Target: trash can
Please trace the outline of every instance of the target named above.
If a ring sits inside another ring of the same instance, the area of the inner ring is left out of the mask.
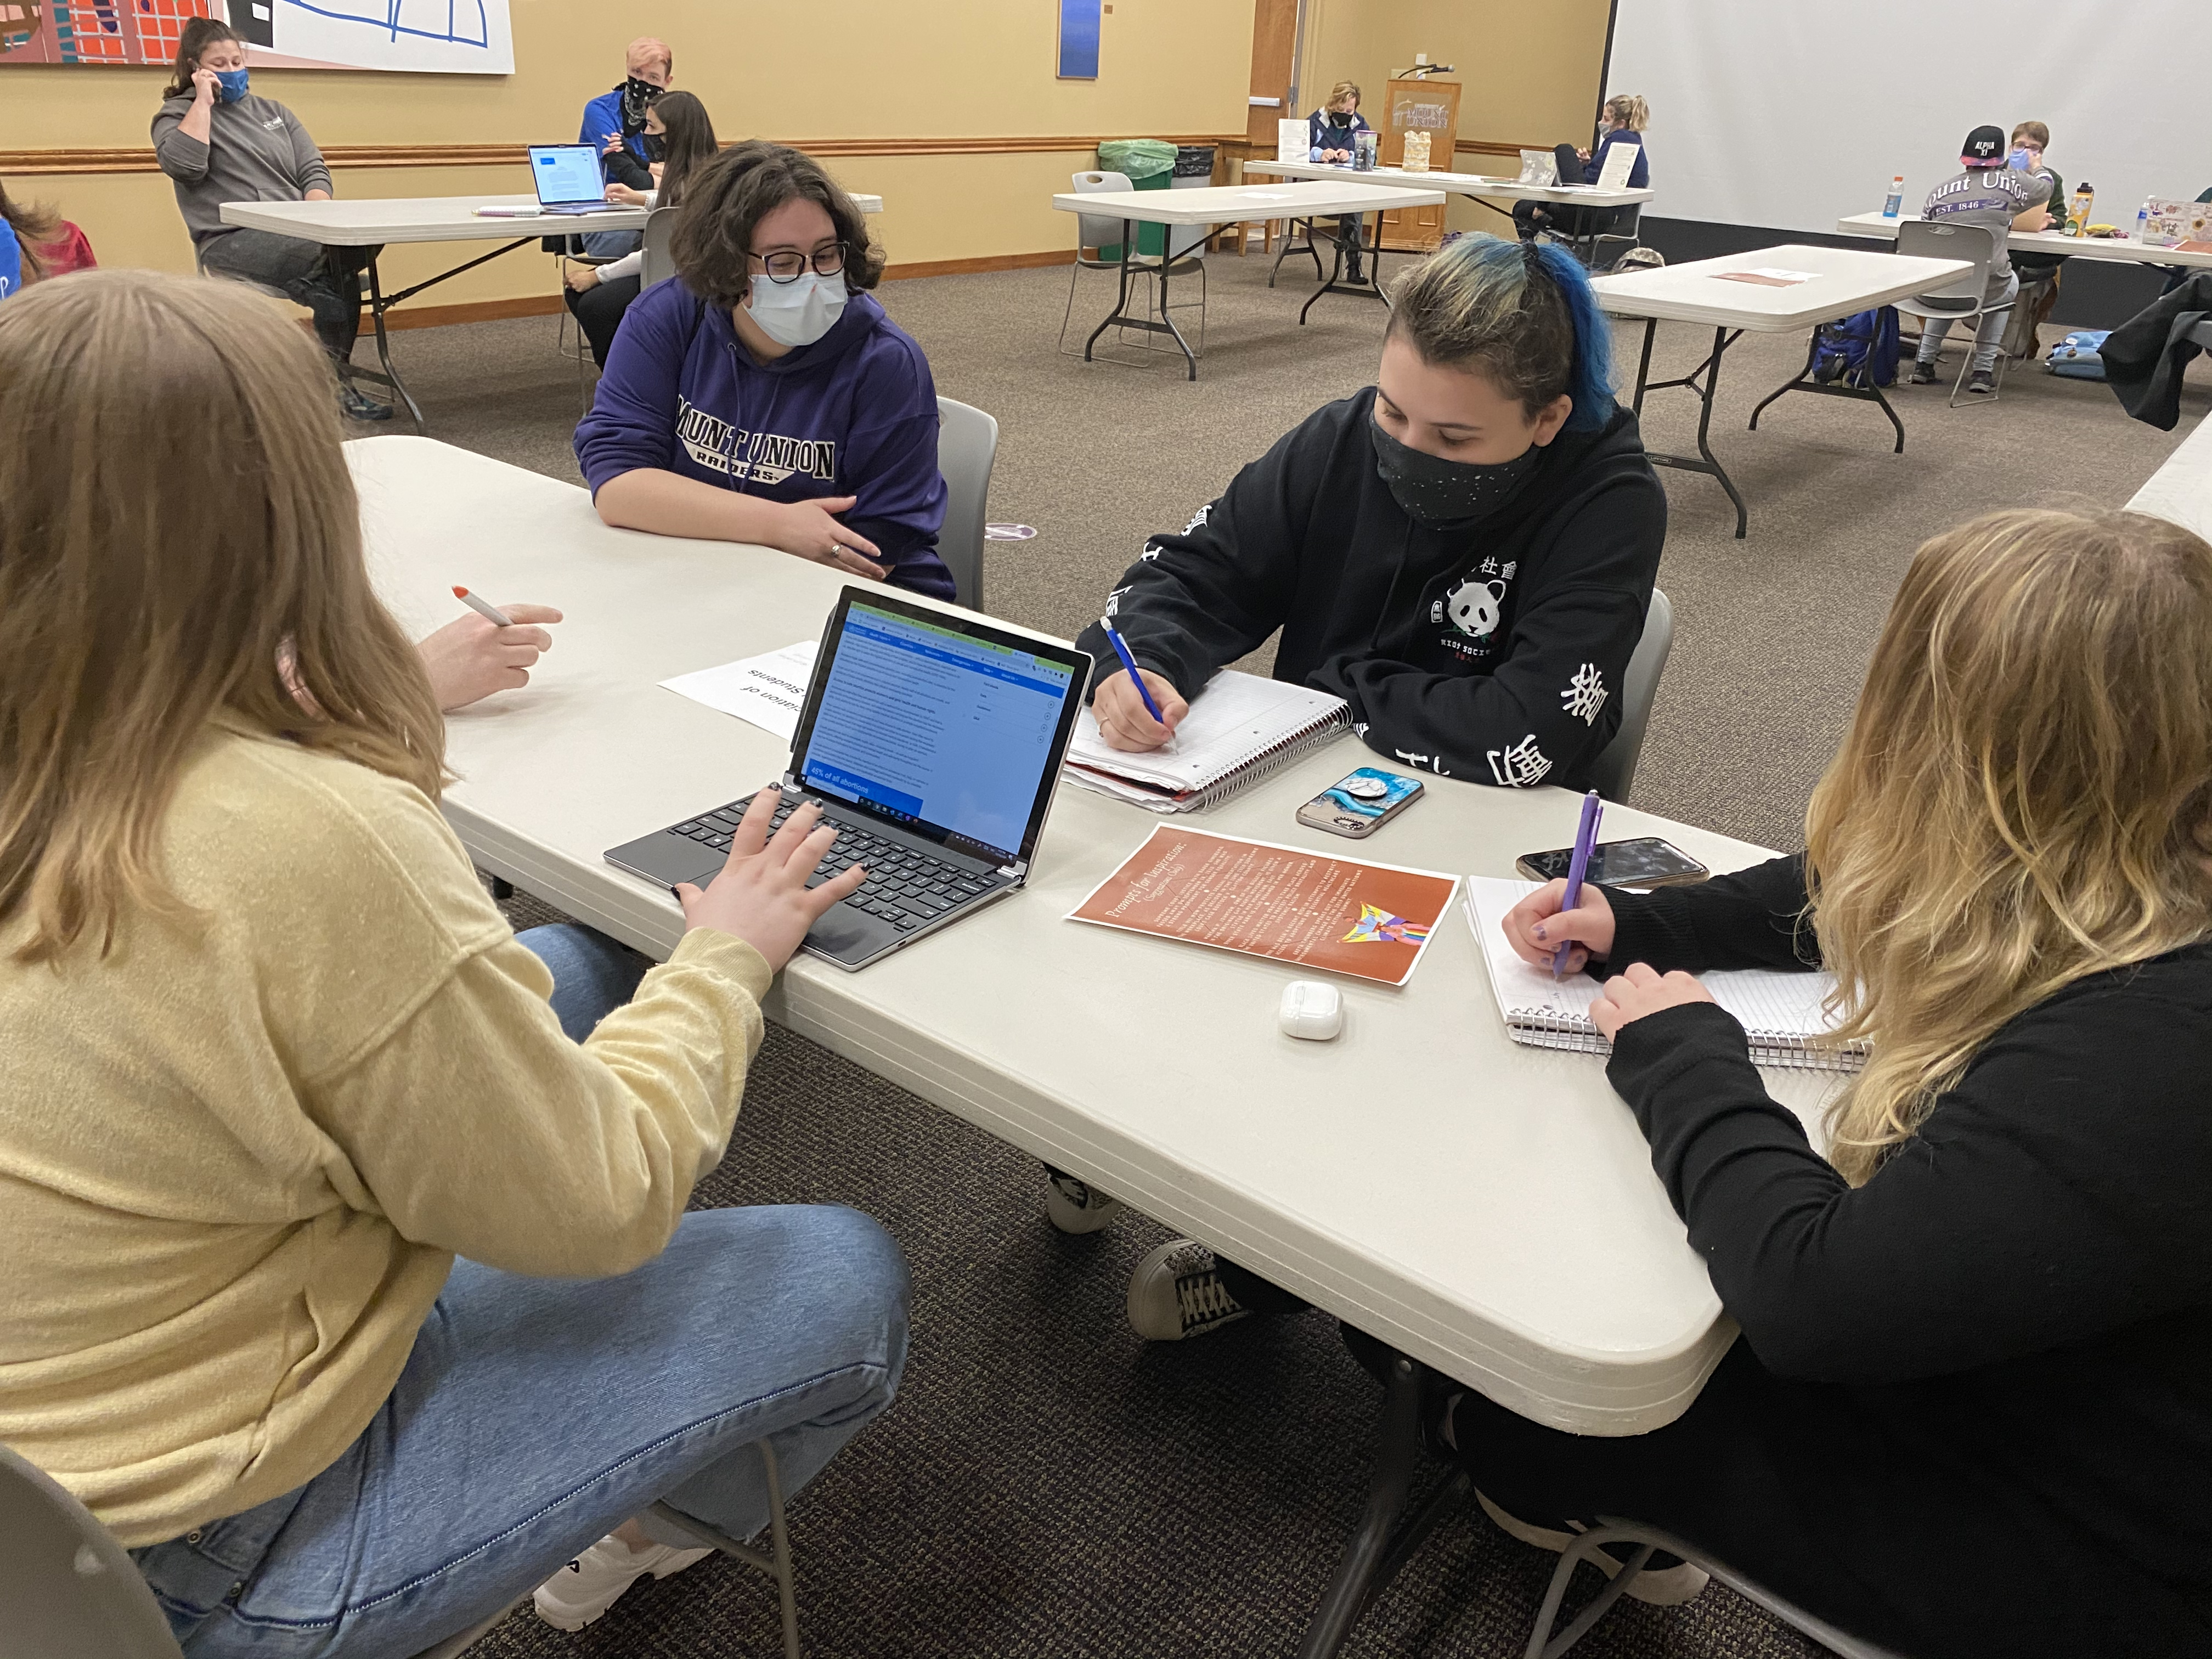
[[[1135,190],[1166,189],[1171,186],[1178,147],[1163,141],[1146,139],[1102,140],[1097,150],[1101,170],[1120,173],[1129,178]],[[1159,257],[1164,246],[1165,227],[1155,224],[1139,225],[1137,247],[1139,253]],[[1103,258],[1117,260],[1121,257],[1119,243],[1101,248]]]
[[[1177,145],[1172,170],[1171,188],[1181,189],[1206,187],[1211,185],[1215,157],[1214,147],[1208,145]],[[1173,226],[1169,245],[1171,258],[1178,258],[1204,244],[1216,227],[1207,225]]]

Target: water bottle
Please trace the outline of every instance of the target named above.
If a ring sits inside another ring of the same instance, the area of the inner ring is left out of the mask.
[[[1905,180],[1903,175],[1897,175],[1893,178],[1882,212],[1882,218],[1893,221],[1900,216]]]
[[[2134,240],[2139,244],[2145,242],[2148,228],[2148,222],[2149,216],[2149,204],[2148,198],[2143,206],[2139,209],[2136,232]]]
[[[2071,199],[2069,213],[2072,222],[2070,234],[2078,238],[2085,234],[2094,195],[2094,188],[2085,181],[2078,185]]]

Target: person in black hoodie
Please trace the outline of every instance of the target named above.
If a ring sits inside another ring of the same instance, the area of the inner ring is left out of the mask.
[[[1541,965],[1562,943],[1606,985],[1592,1018],[1613,1044],[1607,1074],[1650,1140],[1653,1165],[1741,1336],[1680,1419],[1641,1437],[1590,1438],[1547,1429],[1472,1393],[1437,1401],[1429,1428],[1454,1444],[1494,1518],[1527,1541],[1564,1548],[1570,1526],[1601,1514],[1632,1517],[1682,1538],[1864,1642],[1943,1659],[2181,1659],[2212,1647],[2212,544],[2145,514],[2014,511],[1973,520],[1920,548],[1892,606],[1848,733],[1811,799],[1805,852],[1695,886],[1640,895],[1548,884],[1504,919],[1515,951]],[[1828,1114],[1826,1156],[1764,1086],[1740,1027],[1692,975],[1738,967],[1802,971],[1823,963],[1839,982],[1840,1039],[1868,1042],[1869,1060]]]
[[[1095,674],[1092,706],[1108,744],[1132,750],[1160,747],[1214,672],[1281,631],[1273,674],[1346,697],[1358,732],[1376,751],[1435,775],[1511,787],[1551,783],[1581,788],[1621,718],[1618,690],[1641,634],[1663,541],[1667,504],[1631,414],[1611,398],[1609,332],[1581,267],[1565,250],[1473,234],[1453,241],[1398,287],[1376,386],[1322,408],[1249,465],[1181,532],[1152,538],[1105,605],[1159,702],[1166,724],[1152,721],[1124,672]],[[1079,641],[1103,665],[1116,658],[1096,624]]]
[[[1635,417],[1611,398],[1609,332],[1582,268],[1564,249],[1471,234],[1450,243],[1398,285],[1376,386],[1318,410],[1243,471],[1179,533],[1152,538],[1106,603],[1165,720],[1156,723],[1119,666],[1094,673],[1092,708],[1108,744],[1129,750],[1159,747],[1215,672],[1280,631],[1273,676],[1341,695],[1365,744],[1406,765],[1489,786],[1586,785],[1590,767],[1620,726],[1619,688],[1642,632],[1665,534],[1666,498],[1643,449]],[[1188,1239],[1176,1239],[1144,1258],[1128,1293],[1132,1326],[1156,1340],[1196,1335],[1256,1310],[1299,1306],[1284,1292]],[[1050,1170],[1049,1213],[1063,1232],[1096,1231],[1120,1205],[1073,1176]],[[1102,665],[1118,662],[1097,624],[1079,641]]]

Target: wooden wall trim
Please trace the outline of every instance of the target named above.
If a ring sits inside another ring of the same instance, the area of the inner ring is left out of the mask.
[[[1097,137],[1048,135],[1028,137],[827,138],[784,141],[817,157],[1088,153],[1103,141]],[[517,143],[332,145],[324,148],[325,159],[337,169],[522,165],[526,159],[526,145]],[[150,173],[159,170],[151,147],[0,149],[0,176]],[[1243,143],[1244,134],[1228,135],[1168,135],[1168,142],[1226,147]]]

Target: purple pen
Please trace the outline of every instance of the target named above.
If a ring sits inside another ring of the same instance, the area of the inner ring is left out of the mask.
[[[1599,793],[1594,789],[1584,797],[1579,826],[1566,882],[1562,911],[1577,908],[1602,811],[1602,803]],[[1572,941],[1563,941],[1555,950],[1552,968],[1556,980],[1563,975]]]

